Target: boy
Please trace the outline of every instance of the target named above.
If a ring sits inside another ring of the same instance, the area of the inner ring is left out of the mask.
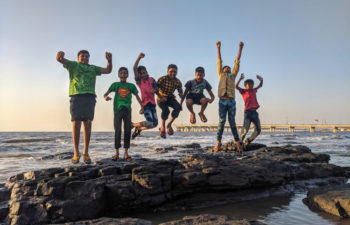
[[[55,59],[62,64],[68,70],[70,81],[69,87],[70,105],[71,120],[73,125],[72,134],[74,149],[74,155],[71,162],[75,164],[80,161],[79,144],[81,124],[83,120],[84,128],[84,145],[83,158],[84,162],[88,164],[91,163],[91,158],[89,157],[88,150],[90,140],[92,123],[94,116],[94,111],[96,102],[95,98],[96,98],[95,90],[96,76],[103,74],[109,74],[112,70],[112,54],[108,52],[104,53],[108,63],[106,68],[102,68],[94,65],[89,65],[89,52],[85,50],[78,51],[78,62],[68,60],[64,57],[65,53],[62,51],[58,52]]]
[[[262,87],[263,83],[263,79],[261,76],[257,75],[257,79],[261,82],[260,83],[255,89],[254,86],[254,81],[250,79],[245,80],[244,85],[246,89],[243,89],[239,87],[239,83],[244,79],[244,74],[242,73],[240,78],[236,84],[236,89],[238,89],[242,96],[245,104],[244,119],[244,123],[241,132],[240,140],[243,143],[245,137],[249,130],[251,122],[252,123],[253,123],[255,127],[254,126],[254,131],[250,137],[245,140],[244,144],[244,148],[246,148],[261,132],[261,128],[260,123],[259,116],[256,110],[260,107],[257,101],[256,94],[257,90]]]
[[[193,110],[193,104],[201,105],[201,109],[199,113],[199,116],[202,122],[207,122],[207,118],[204,114],[204,110],[205,110],[208,104],[213,102],[215,97],[214,96],[213,92],[211,90],[212,88],[210,84],[204,79],[205,75],[205,71],[203,67],[197,67],[195,70],[195,79],[189,80],[185,85],[186,88],[183,96],[180,104],[181,106],[186,96],[186,105],[191,114],[190,117],[190,123],[194,124],[196,123],[196,119],[195,114]],[[205,97],[203,93],[203,92],[205,88],[208,92],[211,98],[210,99]]]
[[[144,108],[144,112],[139,112],[144,114],[146,121],[141,122],[137,123],[133,123],[132,126],[136,128],[132,135],[132,139],[140,135],[141,131],[153,128],[158,125],[158,120],[156,110],[156,105],[154,95],[155,95],[155,91],[157,87],[155,79],[153,77],[149,77],[146,67],[142,66],[138,66],[140,60],[145,57],[145,54],[141,52],[136,60],[133,68],[135,79],[137,85],[140,89],[141,93],[142,105]]]
[[[165,123],[170,113],[169,108],[170,107],[174,109],[171,114],[171,118],[167,126],[167,132],[169,136],[175,134],[172,128],[172,124],[179,114],[182,109],[180,105],[175,98],[174,93],[177,88],[180,98],[184,97],[183,96],[182,83],[177,77],[176,79],[177,71],[177,66],[171,63],[168,67],[167,74],[159,78],[157,82],[157,86],[158,88],[156,93],[158,96],[157,100],[158,104],[162,111],[161,116],[162,122],[159,130],[161,138],[166,138],[165,127]]]
[[[128,69],[125,67],[120,67],[118,71],[118,76],[121,82],[115,82],[110,86],[108,90],[104,95],[105,100],[108,101],[112,99],[108,96],[111,92],[115,92],[114,103],[114,117],[115,139],[115,149],[116,153],[111,159],[115,161],[119,159],[119,149],[121,146],[121,124],[123,119],[124,127],[124,160],[131,161],[132,157],[128,154],[128,150],[130,147],[131,125],[131,111],[132,93],[136,96],[137,100],[141,106],[141,110],[143,110],[141,99],[139,98],[137,89],[135,85],[127,82],[128,74]]]
[[[239,152],[242,152],[242,147],[239,138],[235,121],[236,106],[235,97],[235,79],[239,70],[240,59],[242,50],[244,45],[242,41],[239,44],[239,50],[232,73],[230,66],[224,66],[222,69],[222,62],[220,49],[221,47],[221,43],[219,40],[216,44],[217,48],[218,61],[217,62],[217,67],[219,79],[218,93],[219,101],[219,122],[217,134],[217,142],[214,148],[215,152],[219,151],[221,144],[222,136],[226,120],[226,114],[228,114],[228,118],[231,130],[234,137],[235,143],[237,148]]]

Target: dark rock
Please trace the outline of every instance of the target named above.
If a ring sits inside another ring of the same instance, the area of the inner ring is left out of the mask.
[[[222,145],[219,150],[219,152],[237,152],[238,150],[234,142],[231,142],[223,144]],[[257,143],[250,143],[244,151],[251,151],[266,147],[266,145]],[[212,147],[206,147],[202,150],[209,152],[214,152],[214,146],[210,146]]]
[[[146,225],[150,225],[152,224],[151,221],[143,220],[144,219],[130,218],[112,218],[102,217],[102,218],[90,220],[78,221],[69,223],[59,224],[55,224],[58,225],[102,225]]]
[[[61,153],[56,153],[52,155],[49,155],[41,157],[40,159],[43,160],[57,159],[60,160],[71,159],[73,156],[73,152],[65,152]]]
[[[350,184],[344,184],[336,186],[329,187],[325,187],[312,190],[308,192],[307,197],[302,201],[306,204],[312,209],[320,210],[339,217],[346,218],[350,217]]]

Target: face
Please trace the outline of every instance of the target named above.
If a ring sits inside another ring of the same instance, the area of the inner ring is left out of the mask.
[[[148,74],[147,70],[141,70],[140,73],[139,73],[142,80],[147,80],[148,76]]]
[[[168,71],[168,76],[173,79],[176,77],[177,73],[177,69],[173,68],[169,68]]]
[[[246,89],[253,89],[254,88],[254,84],[249,82],[250,83],[246,83],[245,86]]]
[[[120,82],[126,82],[126,81],[128,77],[128,72],[125,70],[121,70],[118,75],[119,79],[120,77]]]
[[[89,54],[85,53],[80,53],[82,54],[79,54],[78,58],[78,62],[84,64],[88,64],[89,62]]]
[[[226,66],[223,68],[223,72],[226,73],[230,73],[231,71],[230,67]]]
[[[200,83],[201,82],[202,82],[205,76],[206,75],[202,72],[197,72],[196,71],[195,76],[196,81]]]

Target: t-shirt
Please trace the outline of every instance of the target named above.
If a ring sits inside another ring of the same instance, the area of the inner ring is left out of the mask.
[[[156,105],[154,95],[155,94],[154,91],[156,89],[157,85],[155,79],[151,77],[148,77],[145,81],[139,78],[140,79],[135,79],[136,83],[140,89],[141,91],[141,93],[142,105],[145,106],[149,103]]]
[[[80,94],[94,94],[95,96],[95,89],[96,77],[97,75],[101,75],[101,72],[102,68],[94,65],[88,65],[73,61],[66,60],[68,61],[64,67],[69,71],[70,84],[69,85],[69,96]]]
[[[157,82],[157,86],[159,89],[159,94],[162,96],[173,96],[174,93],[176,89],[177,89],[179,93],[181,93],[183,92],[182,88],[182,84],[180,80],[177,78],[171,78],[167,75],[160,77]]]
[[[257,90],[256,88],[252,89],[241,89],[240,87],[239,91],[241,94],[243,98],[245,105],[245,110],[254,109],[260,108],[259,107],[259,105],[257,101],[256,94]]]
[[[208,92],[212,90],[212,88],[210,84],[204,79],[203,80],[201,83],[197,83],[196,79],[192,79],[194,80],[189,80],[185,85],[186,88],[189,89],[189,93],[194,94],[202,94],[205,88]]]
[[[114,103],[114,113],[115,113],[123,107],[130,109],[131,104],[132,100],[132,94],[138,94],[138,91],[135,85],[131,83],[128,83],[124,84],[120,82],[115,82],[109,87],[108,91],[113,92],[115,92]]]

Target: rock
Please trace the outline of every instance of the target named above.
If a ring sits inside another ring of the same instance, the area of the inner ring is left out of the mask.
[[[200,214],[202,215],[194,216],[186,216],[182,218],[184,219],[173,221],[167,222],[159,224],[160,225],[214,225],[212,224],[219,225],[257,225],[262,224],[262,223],[254,221],[240,220],[236,220],[224,215]]]
[[[220,148],[219,152],[231,152],[238,151],[236,146],[233,141],[228,143],[222,144],[222,146]],[[244,151],[251,151],[256,150],[261,148],[266,147],[266,145],[257,143],[250,143]],[[204,151],[210,152],[214,152],[214,146],[210,146],[212,147],[206,147],[205,146]]]
[[[122,217],[131,213],[158,210],[169,210],[180,207],[186,209],[222,204],[237,201],[242,201],[282,193],[292,192],[294,187],[312,187],[329,183],[340,184],[345,182],[349,168],[343,168],[328,163],[328,155],[313,154],[310,149],[304,146],[264,147],[256,145],[256,149],[245,152],[245,157],[238,157],[236,153],[220,153],[216,154],[208,153],[189,154],[180,160],[165,160],[135,159],[131,162],[121,161],[115,162],[109,159],[104,159],[92,165],[77,166],[64,168],[53,168],[23,173],[9,178],[6,185],[12,194],[9,203],[8,224],[25,224],[60,223],[104,217]],[[314,182],[297,182],[297,180],[321,179]]]
[[[344,185],[333,186],[331,187],[321,188],[309,191],[306,198],[302,201],[306,204],[312,209],[320,210],[339,217],[346,218],[350,217],[350,184],[342,184]]]
[[[61,224],[55,224],[58,225],[102,225],[146,225],[150,225],[152,224],[151,221],[143,220],[144,219],[130,218],[112,218],[102,217],[102,218],[90,220],[79,221]]]
[[[61,153],[56,153],[52,155],[49,155],[41,157],[40,159],[43,160],[57,159],[60,160],[71,159],[73,156],[73,152],[65,152]]]

